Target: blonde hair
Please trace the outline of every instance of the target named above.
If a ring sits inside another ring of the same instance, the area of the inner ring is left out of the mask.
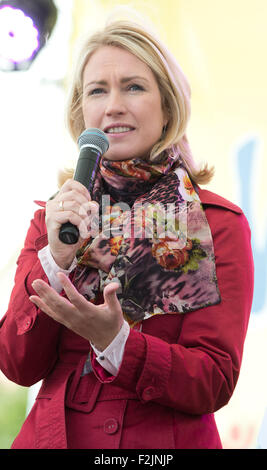
[[[168,117],[168,124],[159,141],[153,146],[150,156],[151,161],[158,161],[162,153],[170,148],[175,155],[180,155],[191,177],[196,183],[203,184],[208,183],[213,175],[213,170],[206,165],[201,169],[197,168],[190,149],[186,135],[186,128],[191,114],[190,99],[191,91],[188,81],[176,60],[163,43],[147,28],[129,20],[114,20],[105,26],[102,30],[95,33],[86,40],[81,50],[73,78],[67,105],[67,122],[71,135],[76,142],[79,136],[85,127],[82,110],[83,82],[83,75],[84,69],[91,55],[102,46],[110,46],[121,47],[132,53],[149,66],[157,81],[162,99],[162,106]],[[61,173],[61,183],[73,173],[67,169],[65,176]]]

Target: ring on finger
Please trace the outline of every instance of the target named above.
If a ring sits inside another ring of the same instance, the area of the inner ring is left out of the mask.
[[[59,206],[60,210],[64,211],[62,210],[64,210],[63,204],[63,201],[61,201],[63,200],[59,201]]]

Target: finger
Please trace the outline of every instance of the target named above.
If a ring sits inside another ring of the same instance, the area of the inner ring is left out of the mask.
[[[47,213],[46,218],[48,222],[52,218],[59,224],[69,221],[75,225],[79,226],[80,222],[81,223],[88,228],[92,226],[92,221],[96,220],[95,224],[98,228],[99,212],[99,206],[97,202],[93,201],[84,201],[80,204],[76,201],[62,200],[63,203],[61,207],[58,201],[53,201],[53,212],[50,207]],[[88,233],[87,235],[84,238],[88,237]]]
[[[79,230],[81,238],[85,239],[90,237],[91,235],[94,239],[99,233],[99,219],[98,204],[93,202],[89,202],[87,208],[89,209],[87,213],[84,217],[79,226]]]
[[[60,272],[56,274],[69,300],[77,309],[88,308],[90,304],[84,297],[84,296],[80,294],[70,280],[64,273]]]
[[[78,227],[82,223],[83,223],[84,218],[77,214],[77,213],[70,211],[60,211],[54,214],[54,218],[52,220],[52,217],[47,217],[47,223],[52,222],[56,222],[57,226],[67,222],[70,222]]]
[[[68,328],[72,329],[72,323],[76,310],[72,311],[73,306],[68,302],[68,305],[66,305],[66,299],[61,299],[63,300],[62,305],[56,307],[55,309],[50,307],[43,299],[39,297],[34,295],[29,298],[30,301],[36,305],[39,309],[50,317],[57,322],[67,327]]]
[[[50,292],[48,291],[52,290],[51,286],[49,286],[49,284],[43,280],[41,279],[36,279],[32,282],[32,286],[34,290],[38,293],[38,296],[41,293]]]
[[[58,223],[64,223],[68,221],[68,220],[77,225],[81,221],[83,217],[82,210],[80,214],[80,205],[74,201],[70,202],[63,202],[63,206],[60,206],[59,201],[48,201],[46,209],[46,224],[54,221]],[[74,218],[77,220],[70,220],[70,218]]]
[[[97,214],[99,213],[99,204],[95,201],[87,201],[85,202],[79,206],[79,211],[77,212],[81,215],[85,215],[85,216]]]
[[[29,297],[29,300],[33,303],[41,310],[45,313],[49,315],[51,317],[55,319],[55,313],[41,298],[36,295],[33,295]]]
[[[34,303],[37,307],[48,315],[56,321],[68,327],[77,311],[73,304],[67,299],[58,294],[55,290],[43,281],[38,279],[31,284],[36,291],[38,295],[33,295],[29,297],[30,301]]]
[[[36,279],[38,280],[33,281],[32,286],[34,290],[35,290],[42,302],[43,302],[50,308],[56,311],[60,309],[65,308],[71,307],[71,304],[68,299],[66,299],[60,295],[57,291],[44,281],[40,279]]]
[[[116,294],[116,293],[120,286],[119,285],[117,282],[111,282],[104,288],[104,292],[103,293],[105,302],[111,310],[117,309],[121,309],[121,306]]]
[[[68,201],[69,206],[70,206],[69,202],[76,203],[77,206],[87,203],[91,201],[91,197],[88,191],[88,195],[83,193],[81,193],[76,190],[71,190],[71,191],[59,193],[58,194],[51,202],[55,202],[57,206],[59,201],[63,201],[64,203],[64,208],[66,205]]]
[[[77,196],[76,199],[73,197],[65,198],[62,196],[61,200],[57,200],[53,201],[53,205],[52,209],[55,213],[56,212],[72,211],[78,213],[79,215],[80,209],[82,207],[86,208],[90,203],[91,202],[81,196]]]
[[[60,190],[60,191],[56,197],[58,198],[61,193],[61,195],[64,193],[72,191],[72,190],[84,195],[87,198],[85,199],[91,200],[91,198],[90,194],[88,190],[83,184],[78,181],[72,179],[68,179],[62,186]]]
[[[46,216],[46,222],[48,234],[48,240],[50,247],[51,251],[54,255],[54,257],[59,254],[61,259],[64,259],[64,255],[63,250],[60,255],[58,244],[63,245],[59,238],[58,234],[62,225],[69,222],[78,228],[79,236],[77,243],[68,246],[69,253],[72,246],[73,258],[75,255],[75,251],[81,244],[83,240],[89,238],[90,234],[84,221],[85,220],[78,215],[72,212],[65,212],[61,211],[54,214],[54,216]],[[66,260],[68,260],[67,251],[66,252]],[[61,266],[64,267],[64,265],[57,263]],[[67,245],[63,246],[67,249]]]

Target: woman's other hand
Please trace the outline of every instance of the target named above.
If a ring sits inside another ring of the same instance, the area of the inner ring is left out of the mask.
[[[79,182],[69,178],[64,184],[54,199],[47,202],[46,207],[46,221],[48,236],[48,241],[51,253],[57,265],[64,269],[68,269],[74,258],[77,250],[81,245],[85,238],[90,236],[91,223],[92,219],[98,212],[98,205],[95,201],[91,201],[90,192]],[[79,229],[80,236],[78,242],[72,245],[65,244],[59,240],[59,231],[62,224],[70,222]]]
[[[116,282],[112,282],[105,287],[104,292],[104,304],[99,305],[95,305],[87,300],[78,292],[69,279],[64,273],[57,273],[58,277],[67,296],[67,299],[59,294],[45,282],[39,279],[34,281],[32,285],[37,294],[30,297],[30,300],[39,308],[48,315],[74,332],[91,342],[99,351],[103,351],[113,340],[120,330],[123,323],[123,315],[121,307],[117,297],[116,292],[119,286]]]

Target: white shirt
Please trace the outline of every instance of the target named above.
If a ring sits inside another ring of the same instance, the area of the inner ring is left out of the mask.
[[[97,357],[97,360],[101,366],[113,375],[116,375],[119,369],[123,356],[125,344],[129,334],[130,330],[129,324],[124,320],[121,329],[117,335],[104,351],[98,351],[92,343],[90,343]],[[65,270],[59,267],[56,263],[51,253],[49,245],[47,245],[38,252],[38,257],[43,268],[48,278],[50,284],[58,293],[62,291],[62,286],[56,275],[59,271],[69,275],[77,265],[77,259],[75,258],[69,269]]]

